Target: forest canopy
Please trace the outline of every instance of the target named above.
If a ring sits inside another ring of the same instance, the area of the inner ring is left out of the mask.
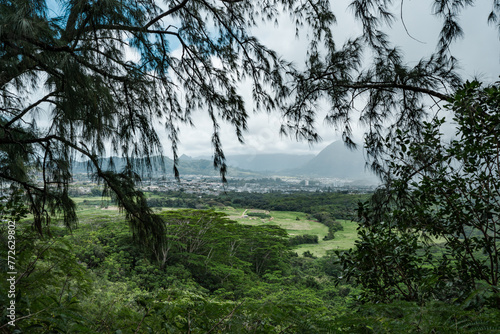
[[[393,39],[390,31],[398,21],[410,39],[414,38],[405,23],[405,0],[348,0],[348,9],[328,0],[0,0],[0,232],[4,247],[0,248],[0,268],[11,277],[1,280],[0,309],[1,333],[122,333],[269,333],[470,332],[498,333],[500,326],[499,249],[500,145],[498,141],[500,96],[498,83],[464,80],[453,45],[467,33],[461,28],[461,16],[483,2],[472,0],[440,0],[418,1],[439,24],[436,42],[422,59],[409,59]],[[295,227],[314,217],[325,238],[308,233],[293,236],[263,215],[247,226],[212,210],[164,210],[161,197],[148,197],[138,187],[142,178],[159,165],[168,149],[177,163],[182,125],[194,124],[197,111],[207,114],[211,131],[213,163],[224,181],[227,171],[221,133],[222,124],[230,124],[239,142],[244,143],[252,111],[281,117],[281,134],[313,144],[320,139],[316,125],[323,120],[339,132],[347,146],[354,147],[353,124],[363,124],[367,158],[385,183],[366,203],[358,203],[359,224],[336,220],[350,218],[355,201],[367,199],[361,194],[346,200],[338,194],[283,196],[277,194],[220,196],[222,202],[236,205],[268,206],[269,210],[302,210],[287,215]],[[92,179],[126,214],[82,203],[78,214],[85,222],[76,226],[77,206],[69,194],[73,164],[78,159],[85,159]],[[307,40],[301,64],[284,57],[279,49],[260,40],[255,32],[259,27],[275,24],[293,28],[298,36]],[[319,259],[308,250],[299,255],[295,250],[341,240],[344,226],[351,231],[358,227],[356,246],[349,251],[338,247]],[[495,31],[500,29],[500,1],[491,0],[482,15]],[[344,41],[336,37],[347,15],[360,28]],[[454,120],[455,137],[451,141],[443,135],[446,115]],[[112,155],[125,159],[125,168],[114,168]],[[156,213],[148,204],[159,203]]]
[[[368,125],[364,140],[370,157],[378,157],[382,137],[400,128],[418,137],[429,104],[447,101],[463,81],[457,73],[457,57],[451,53],[451,44],[464,35],[459,23],[460,16],[477,2],[469,0],[450,0],[430,1],[432,14],[442,22],[435,51],[416,63],[408,63],[399,48],[390,39],[387,31],[396,20],[400,20],[399,2],[375,0],[352,0],[348,12],[361,27],[362,33],[349,39],[341,45],[335,41],[336,20],[346,12],[324,0],[306,1],[283,0],[277,1],[190,0],[161,2],[153,0],[135,1],[65,1],[21,0],[0,2],[0,88],[2,93],[0,124],[0,179],[23,190],[35,218],[34,224],[40,233],[55,212],[61,211],[68,226],[76,221],[75,208],[68,194],[72,162],[78,157],[87,159],[89,171],[128,213],[135,232],[144,236],[161,235],[161,223],[152,216],[143,195],[135,186],[140,179],[138,169],[146,172],[154,167],[155,157],[163,154],[164,146],[169,146],[177,162],[180,124],[191,124],[193,112],[200,110],[207,112],[211,121],[214,164],[224,178],[226,171],[225,158],[219,131],[222,121],[232,125],[239,141],[243,142],[251,109],[243,99],[239,84],[244,80],[250,81],[254,110],[280,114],[282,118],[281,133],[313,143],[319,139],[314,125],[318,118],[318,100],[328,101],[326,120],[340,131],[346,144],[353,146],[351,125],[353,109],[358,109],[360,122]],[[298,32],[309,37],[305,63],[296,66],[280,56],[279,52],[264,45],[252,34],[252,29],[262,24],[274,22],[286,13]],[[103,170],[101,158],[110,155],[124,156],[128,162],[123,170]],[[499,4],[494,0],[485,18],[494,26],[498,26]],[[156,125],[161,123],[170,141],[167,145],[161,141]]]

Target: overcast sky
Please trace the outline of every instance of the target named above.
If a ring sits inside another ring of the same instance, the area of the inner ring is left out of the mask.
[[[487,24],[487,18],[492,6],[492,1],[477,1],[476,7],[467,9],[461,20],[466,37],[454,44],[453,53],[460,61],[463,79],[478,77],[485,82],[492,82],[497,80],[500,73],[500,46],[497,28]],[[240,154],[279,153],[316,154],[332,142],[342,137],[332,128],[323,124],[322,118],[318,118],[316,127],[323,140],[311,147],[305,142],[299,142],[279,136],[280,120],[278,116],[260,113],[252,115],[249,121],[249,130],[245,135],[245,145],[239,144],[230,126],[222,126],[221,134],[225,155]],[[404,1],[403,13],[406,26],[411,36],[406,33],[400,20],[393,25],[392,30],[388,31],[393,39],[403,50],[408,61],[415,62],[434,51],[440,28],[440,21],[431,15],[431,1]],[[302,34],[299,40],[295,38],[295,27],[284,18],[278,25],[261,26],[255,30],[255,35],[266,45],[273,48],[286,59],[292,61],[299,66],[304,60],[307,44],[306,34]],[[195,128],[184,126],[181,129],[179,152],[193,157],[213,155],[210,141],[212,126],[205,113],[194,114]],[[337,43],[341,43],[349,37],[359,35],[360,25],[354,22],[346,0],[332,2],[338,23],[334,30]],[[357,140],[361,144],[363,129],[354,124],[353,128]],[[164,144],[167,156],[169,144],[166,140]],[[397,7],[398,14],[400,6],[399,1]]]

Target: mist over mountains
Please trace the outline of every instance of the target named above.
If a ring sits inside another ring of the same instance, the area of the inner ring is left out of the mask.
[[[329,145],[316,155],[271,154],[253,155],[236,155],[227,157],[227,164],[234,168],[246,169],[257,172],[267,172],[275,175],[292,176],[298,176],[314,178],[334,178],[360,181],[364,183],[373,184],[378,183],[378,179],[369,171],[365,169],[365,158],[362,150],[351,150],[346,147],[342,141],[336,141]]]
[[[255,178],[275,176],[288,176],[310,178],[335,178],[356,181],[367,184],[378,184],[377,178],[370,172],[365,169],[365,160],[362,150],[350,150],[339,140],[329,145],[316,155],[281,154],[248,154],[230,155],[226,157],[226,162],[229,167],[227,176],[239,178]],[[178,169],[181,175],[219,176],[219,172],[213,168],[213,163],[210,157],[190,157],[183,154],[179,159]],[[173,160],[164,157],[163,166],[155,168],[152,176],[173,176]],[[86,162],[75,162],[73,169],[74,173],[86,173]],[[121,170],[125,165],[125,161],[121,158],[113,158],[115,170]],[[107,160],[103,160],[103,169],[109,169],[110,165]],[[159,161],[159,157],[152,159]]]
[[[332,178],[352,180],[368,184],[379,184],[378,178],[365,168],[365,158],[362,149],[352,150],[348,149],[342,141],[335,141],[326,147],[316,155],[311,154],[305,155],[278,153],[280,154],[250,154],[230,155],[226,157],[226,162],[230,168],[229,176],[233,176],[230,171],[237,172],[246,171],[259,173],[263,175],[284,176],[292,176],[308,178]],[[206,161],[211,159],[208,157],[199,157],[197,158],[188,158],[192,161],[199,159]]]
[[[351,150],[345,147],[344,143],[340,141],[336,141],[329,145],[313,158],[299,168],[292,170],[295,174],[322,177],[354,179],[362,179],[368,176],[369,172],[365,170],[365,159],[362,150]]]
[[[285,154],[279,153],[277,154],[261,154],[243,155],[245,154],[228,156],[226,163],[230,166],[236,168],[250,170],[260,172],[279,172],[299,168],[306,164],[316,157],[313,154],[305,155]]]

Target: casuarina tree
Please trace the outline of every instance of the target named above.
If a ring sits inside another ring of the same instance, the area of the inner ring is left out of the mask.
[[[352,0],[349,6],[353,19],[361,25],[362,33],[340,45],[335,38],[336,15],[346,15],[345,10],[325,0],[199,0],[165,1],[65,0],[55,1],[33,0],[2,0],[0,4],[0,179],[23,190],[34,217],[34,225],[41,233],[55,212],[62,212],[66,224],[71,225],[76,220],[75,207],[68,194],[73,160],[82,156],[87,160],[89,173],[104,185],[126,211],[136,234],[144,241],[153,245],[161,242],[162,224],[150,211],[143,195],[136,187],[139,177],[138,170],[149,171],[164,149],[159,132],[165,130],[176,162],[180,123],[191,124],[193,111],[204,110],[210,117],[213,132],[214,164],[224,178],[226,167],[219,131],[221,121],[232,124],[239,140],[243,142],[250,110],[242,96],[240,82],[251,83],[254,110],[280,114],[283,120],[282,133],[311,142],[320,139],[313,125],[318,118],[318,101],[326,99],[329,107],[326,120],[339,127],[347,144],[353,145],[350,125],[354,100],[362,104],[360,119],[367,125],[366,144],[372,156],[376,158],[384,129],[407,129],[418,135],[422,118],[426,113],[426,97],[439,101],[448,100],[461,81],[455,71],[456,61],[449,45],[463,34],[458,22],[461,12],[475,4],[473,0],[448,0],[430,1],[433,5],[432,13],[443,21],[436,51],[412,66],[408,65],[399,49],[390,40],[386,31],[399,16],[404,1],[376,0]],[[300,36],[308,38],[305,64],[293,66],[272,49],[259,42],[252,32],[257,25],[289,17]],[[121,170],[113,170],[113,161],[103,162],[103,156],[124,156],[127,165]],[[495,0],[488,18],[493,25],[498,25],[499,3]]]

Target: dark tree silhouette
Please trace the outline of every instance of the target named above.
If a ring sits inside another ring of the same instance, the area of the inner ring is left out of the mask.
[[[405,128],[418,135],[422,117],[426,112],[424,97],[428,96],[437,101],[447,100],[461,81],[455,72],[456,60],[450,52],[450,44],[463,34],[457,22],[461,12],[474,4],[472,0],[434,0],[433,14],[441,18],[443,24],[436,52],[411,68],[383,30],[400,16],[393,0],[353,0],[350,6],[355,19],[362,24],[363,34],[339,46],[334,41],[335,10],[327,0],[175,0],[163,2],[152,0],[125,1],[105,0],[64,0],[50,3],[43,0],[0,1],[0,178],[15,187],[23,189],[35,218],[35,227],[41,232],[53,213],[61,211],[68,226],[76,220],[74,205],[68,195],[72,161],[81,155],[88,160],[89,172],[104,185],[126,211],[136,234],[144,240],[154,244],[161,241],[161,222],[152,215],[141,192],[136,189],[139,167],[147,172],[155,164],[154,157],[162,154],[163,148],[156,125],[164,124],[176,162],[180,123],[192,124],[191,112],[202,109],[210,115],[213,131],[214,164],[224,178],[226,167],[219,131],[220,122],[230,122],[242,143],[249,113],[239,90],[241,80],[251,81],[254,109],[279,113],[283,116],[282,133],[313,142],[320,139],[314,128],[318,100],[326,97],[330,106],[326,120],[341,128],[346,143],[352,146],[350,123],[353,100],[366,101],[361,111],[361,120],[370,126],[365,139],[371,155],[376,156],[387,120],[394,128]],[[309,37],[306,71],[299,71],[252,35],[252,27],[275,20],[285,11],[301,33]],[[122,171],[103,167],[103,157],[110,154],[124,157],[127,163]],[[499,1],[492,1],[491,23],[498,24]],[[172,53],[173,45],[180,46],[180,54]]]

